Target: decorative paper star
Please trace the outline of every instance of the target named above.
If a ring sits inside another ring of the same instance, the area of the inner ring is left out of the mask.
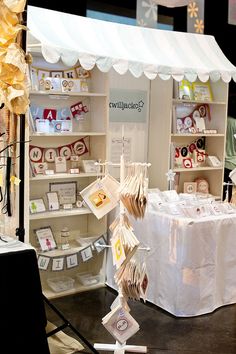
[[[144,102],[142,100],[138,102],[139,107],[142,108],[144,106]]]
[[[171,170],[173,169],[170,169],[166,174],[168,182],[169,181],[174,181],[176,173]]]

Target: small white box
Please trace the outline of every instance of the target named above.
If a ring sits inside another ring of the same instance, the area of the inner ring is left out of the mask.
[[[98,284],[100,281],[100,275],[94,275],[90,273],[79,273],[76,275],[79,281],[82,285],[88,286]]]
[[[91,245],[94,242],[100,237],[98,236],[90,236],[88,237],[77,237],[76,240],[82,247],[85,246]]]
[[[55,292],[61,292],[70,290],[74,288],[74,286],[75,280],[72,278],[64,276],[60,276],[62,277],[54,278],[48,278],[47,281],[48,284],[51,289]]]

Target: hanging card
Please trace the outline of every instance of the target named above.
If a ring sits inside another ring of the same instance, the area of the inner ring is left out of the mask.
[[[102,319],[102,322],[104,326],[110,333],[115,339],[121,343],[125,342],[139,330],[139,326],[138,324],[134,319],[125,309],[120,306],[118,306],[114,309],[107,315]]]
[[[113,209],[115,208],[119,200],[119,196],[118,191],[120,184],[114,178],[107,174],[103,179],[95,181],[84,189],[80,193],[86,203],[97,218],[100,219]]]
[[[126,258],[124,248],[119,233],[117,233],[112,236],[111,241],[112,249],[113,263],[116,267],[116,269],[120,269],[119,268],[125,260]]]

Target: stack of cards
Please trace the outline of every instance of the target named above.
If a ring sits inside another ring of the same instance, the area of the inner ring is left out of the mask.
[[[104,326],[115,339],[122,344],[124,343],[139,330],[139,325],[129,313],[120,305],[119,305],[113,309],[102,319],[102,323]]]
[[[136,251],[138,246],[139,246],[139,242],[135,235],[134,234],[132,228],[125,218],[123,223],[117,221],[117,218],[116,220],[111,227],[113,230],[113,234],[111,240],[112,251],[113,257],[113,263],[116,267],[116,269],[118,269],[123,265],[128,262]]]
[[[147,172],[147,166],[141,164],[135,163],[130,167],[130,171],[128,171],[128,174],[120,188],[120,199],[126,208],[130,215],[132,215],[136,218],[143,218],[145,213],[147,201],[147,197],[148,179],[146,178]]]
[[[124,267],[124,270],[122,270],[122,277],[120,281],[120,286],[122,290],[122,294],[128,298],[134,300],[139,300],[142,298],[145,303],[146,299],[146,295],[148,284],[148,278],[145,263],[141,264],[134,260],[129,261]],[[118,275],[117,273],[116,276]]]

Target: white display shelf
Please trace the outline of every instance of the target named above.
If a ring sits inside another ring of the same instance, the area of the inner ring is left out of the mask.
[[[49,299],[61,298],[59,297],[75,294],[81,292],[97,289],[102,287],[106,287],[105,282],[100,282],[98,283],[93,285],[87,286],[79,284],[78,286],[77,283],[73,289],[72,289],[57,293],[45,287],[43,291],[43,294]]]
[[[220,101],[205,101],[195,100],[181,99],[173,98],[172,102],[178,104],[184,103],[199,104],[209,104],[222,105],[226,105],[226,102]]]
[[[39,175],[30,178],[30,181],[43,181],[50,180],[65,179],[82,178],[95,177],[99,177],[104,175],[101,173],[85,173],[81,172],[81,173],[74,174],[64,173],[58,174],[60,173],[49,175]]]
[[[59,112],[66,107],[68,109],[78,101],[83,101],[88,108],[87,122],[73,122],[73,128],[71,132],[46,132],[30,131],[30,124],[26,126],[26,139],[31,141],[26,147],[27,152],[29,155],[29,145],[39,146],[43,149],[50,147],[56,149],[60,146],[73,144],[75,140],[86,137],[86,145],[89,151],[79,157],[80,166],[84,160],[106,160],[107,148],[108,120],[108,100],[109,94],[108,75],[100,72],[96,67],[90,73],[89,83],[91,92],[62,92],[58,86],[58,91],[39,91],[31,89],[29,95],[31,104],[41,108],[49,107]],[[38,248],[38,254],[50,258],[51,263],[55,257],[63,257],[79,253],[88,246],[92,247],[93,239],[89,236],[92,234],[105,235],[107,231],[107,223],[106,216],[100,219],[96,218],[87,206],[81,208],[63,209],[52,211],[48,210],[44,212],[35,214],[29,213],[29,208],[25,208],[25,219],[26,241],[32,244],[35,248],[39,247],[35,233],[35,229],[50,225],[58,248],[44,253]],[[50,268],[44,271],[40,268],[40,275],[43,291],[46,297],[52,299],[84,291],[88,291],[105,286],[105,268],[106,252],[99,253],[95,251],[91,260],[84,262],[80,260],[79,267],[65,268],[60,272],[53,272]],[[33,178],[30,161],[26,161],[25,173],[26,177],[25,200],[29,203],[34,198],[42,197],[45,201],[45,205],[49,205],[46,200],[52,182],[63,183],[68,183],[72,181],[76,183],[76,194],[85,188],[98,177],[104,176],[104,173],[85,173],[81,166],[80,173],[69,173],[73,165],[69,162],[65,173],[56,173],[52,175],[36,174]],[[59,275],[74,278],[74,287],[65,287],[65,291],[54,292],[47,282],[47,278]],[[55,65],[47,63],[41,55],[33,56],[33,66],[50,71],[69,69],[61,62]],[[92,285],[82,285],[77,278],[77,273],[85,271],[94,274],[100,274],[101,276],[97,283]],[[69,228],[70,236],[69,240],[70,250],[61,250],[61,231],[65,227]],[[29,124],[33,122],[32,117],[29,116],[30,110],[27,114]],[[55,171],[55,164],[51,163],[48,168]],[[80,243],[76,241],[77,237],[82,239]],[[85,244],[87,239],[90,244]]]
[[[205,171],[218,170],[222,170],[222,166],[218,167],[214,167],[207,166],[205,167],[186,168],[173,168],[173,171],[176,172],[182,172],[199,171]]]
[[[223,137],[223,139],[225,135],[224,134],[220,134],[216,133],[216,134],[205,133],[201,133],[187,134],[183,134],[173,133],[172,132],[171,137],[194,137],[192,138],[197,137]]]
[[[30,95],[37,95],[48,96],[52,96],[49,98],[53,98],[57,99],[58,98],[54,97],[53,96],[65,96],[72,97],[70,96],[89,97],[107,97],[107,94],[105,93],[87,92],[69,92],[69,93],[58,91],[49,92],[45,91],[30,91]]]
[[[30,137],[58,137],[62,138],[63,136],[67,137],[80,136],[104,136],[107,134],[104,132],[84,131],[80,131],[78,132],[71,132],[65,133],[67,132],[61,133],[42,133],[38,132],[32,133],[31,132]]]
[[[52,218],[65,217],[71,216],[82,215],[91,214],[91,211],[88,209],[84,207],[80,208],[75,208],[70,210],[66,210],[62,209],[57,211],[48,211],[40,213],[32,214],[29,217],[30,220],[50,219]]]

